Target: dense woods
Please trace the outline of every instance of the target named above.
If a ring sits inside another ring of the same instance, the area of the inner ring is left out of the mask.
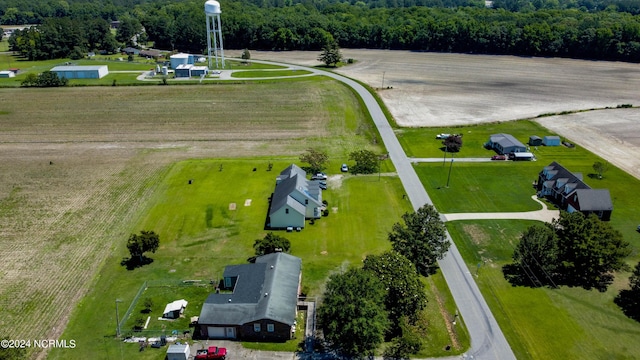
[[[492,8],[484,8],[484,1],[470,0],[381,0],[341,2],[333,1],[247,0],[222,2],[222,23],[225,47],[238,49],[289,50],[319,50],[329,42],[335,41],[343,48],[368,48],[447,52],[547,56],[630,61],[640,61],[640,15],[635,15],[640,8],[640,1],[544,0],[495,0]],[[122,25],[138,22],[145,30],[138,39],[154,41],[155,48],[202,53],[206,47],[205,17],[201,0],[170,1],[116,0],[104,3],[81,1],[0,0],[0,20],[3,24],[40,23],[39,30],[16,32],[11,41],[12,49],[32,58],[69,57],[73,51],[113,50],[114,41],[109,38],[107,24],[117,19]],[[130,36],[119,29],[116,38],[121,45],[135,45]]]

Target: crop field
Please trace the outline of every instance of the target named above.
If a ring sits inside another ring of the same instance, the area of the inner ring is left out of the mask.
[[[330,80],[311,78],[303,81],[289,81],[286,87],[267,83],[253,85],[133,87],[101,87],[50,89],[0,89],[0,244],[3,250],[0,254],[0,306],[3,310],[0,326],[13,338],[58,338],[77,304],[99,280],[96,273],[107,261],[111,253],[120,254],[125,240],[138,222],[141,211],[173,163],[183,159],[221,157],[295,158],[310,146],[326,149],[338,167],[353,149],[364,147],[379,150],[371,144],[374,132],[362,131],[367,120],[350,91]]]

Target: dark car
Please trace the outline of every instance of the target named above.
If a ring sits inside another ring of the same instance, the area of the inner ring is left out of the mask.
[[[495,155],[491,157],[491,160],[506,160],[506,156],[504,155]]]

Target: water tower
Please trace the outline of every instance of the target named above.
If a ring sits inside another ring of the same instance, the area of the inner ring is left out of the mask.
[[[215,68],[225,67],[221,24],[220,17],[221,11],[219,2],[214,0],[207,0],[204,6],[206,16],[208,56],[208,65],[211,69],[213,65],[212,60],[212,52],[215,59]],[[219,58],[221,61],[219,64]]]

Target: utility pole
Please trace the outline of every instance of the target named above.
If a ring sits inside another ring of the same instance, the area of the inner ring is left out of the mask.
[[[448,177],[446,187],[447,189],[449,186],[449,185],[451,174],[452,166],[454,161],[453,154],[452,152],[451,164],[450,162],[450,168],[448,173]]]
[[[117,299],[115,300],[116,310],[116,335],[118,339],[120,336],[120,324],[119,319],[118,304],[123,301],[119,299]]]

